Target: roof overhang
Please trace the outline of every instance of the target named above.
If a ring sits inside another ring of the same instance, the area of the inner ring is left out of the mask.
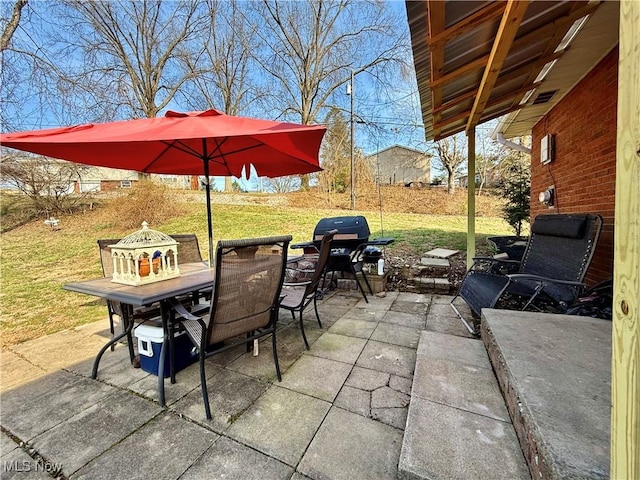
[[[406,1],[406,5],[425,132],[428,140],[437,140],[469,129],[487,121],[501,117],[500,130],[506,138],[530,133],[532,127],[588,72],[618,43],[618,2],[583,1],[538,1],[510,0],[506,2],[481,1],[430,0],[426,1]]]

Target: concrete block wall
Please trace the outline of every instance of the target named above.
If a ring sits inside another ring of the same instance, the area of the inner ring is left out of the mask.
[[[592,284],[613,276],[613,239],[615,200],[617,95],[618,47],[603,58],[532,130],[531,207],[531,218],[543,213],[599,213],[605,222],[594,258],[586,278],[587,283]],[[555,160],[547,165],[540,164],[540,141],[545,134],[555,134]],[[550,185],[555,185],[556,205],[551,209],[538,201],[538,194]]]

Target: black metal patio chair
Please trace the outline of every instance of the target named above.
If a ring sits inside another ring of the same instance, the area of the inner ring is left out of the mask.
[[[482,308],[499,308],[563,312],[573,302],[586,286],[583,280],[592,259],[602,226],[602,217],[594,214],[557,214],[555,215],[537,215],[531,228],[531,234],[521,261],[480,257],[474,258],[474,263],[465,276],[458,292],[451,301],[452,307],[470,332],[475,335],[479,335],[479,323],[471,326],[454,305],[455,299],[459,296],[468,304],[474,316],[479,319]]]
[[[285,282],[282,294],[284,297],[280,303],[280,307],[290,311],[295,320],[295,312],[299,311],[299,321],[301,333],[304,343],[306,349],[309,350],[309,346],[304,329],[303,318],[303,310],[313,301],[314,308],[319,327],[322,328],[322,324],[320,318],[317,306],[317,300],[322,279],[324,278],[326,265],[331,252],[331,248],[333,239],[338,230],[334,229],[329,231],[324,234],[321,242],[318,257],[312,275],[310,279],[302,282]],[[290,266],[286,269],[292,270]]]
[[[175,321],[181,322],[198,351],[202,392],[205,408],[206,418],[211,419],[205,371],[205,359],[244,343],[250,348],[254,340],[271,334],[273,355],[277,378],[281,381],[276,342],[276,326],[282,287],[284,279],[288,246],[292,236],[272,237],[223,241],[218,242],[216,253],[215,277],[212,300],[208,315],[200,316],[193,315],[177,300],[170,301],[176,314]]]

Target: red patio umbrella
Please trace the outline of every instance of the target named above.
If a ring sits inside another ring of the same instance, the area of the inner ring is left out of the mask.
[[[243,166],[247,174],[252,164],[259,176],[274,177],[320,171],[318,153],[326,127],[314,125],[303,125],[227,115],[214,109],[205,111],[181,113],[169,111],[162,117],[150,118],[31,131],[0,134],[0,145],[83,164],[153,173],[214,176],[241,176]],[[206,191],[210,262],[213,257],[213,233],[210,203],[210,188],[207,180]]]

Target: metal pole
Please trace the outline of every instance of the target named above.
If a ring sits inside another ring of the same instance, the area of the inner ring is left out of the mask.
[[[351,156],[350,160],[351,180],[351,190],[350,188],[351,201],[350,206],[351,210],[355,210],[355,179],[354,156],[354,73],[352,69],[351,74],[351,129],[350,133],[351,141]]]

